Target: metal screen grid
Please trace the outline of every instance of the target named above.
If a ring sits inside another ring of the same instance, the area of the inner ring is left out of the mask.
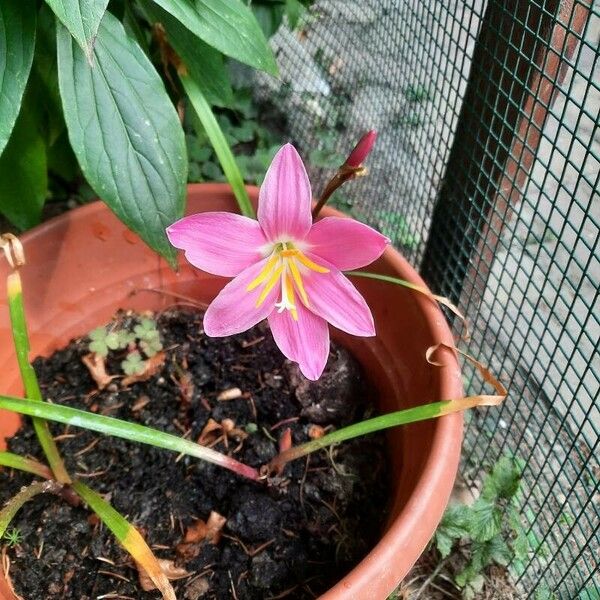
[[[444,2],[408,0],[355,1],[319,0],[300,34],[282,30],[273,41],[283,77],[279,82],[260,75],[256,81],[258,95],[276,97],[290,135],[307,158],[314,149],[342,155],[365,129],[375,127],[380,136],[369,162],[370,176],[348,185],[338,205],[392,237],[400,231],[394,242],[411,262],[417,264],[433,289],[454,299],[469,318],[473,334],[466,350],[489,365],[509,388],[509,396],[500,410],[472,411],[466,430],[462,474],[476,488],[485,470],[506,453],[524,460],[522,514],[533,549],[526,565],[511,565],[519,591],[527,598],[546,588],[562,598],[597,598],[586,594],[598,586],[600,468],[598,464],[600,424],[599,300],[600,134],[598,130],[600,6],[581,0],[494,1],[472,0]],[[464,385],[469,394],[483,391],[478,379],[467,366]],[[317,191],[332,170],[313,165],[311,175]]]

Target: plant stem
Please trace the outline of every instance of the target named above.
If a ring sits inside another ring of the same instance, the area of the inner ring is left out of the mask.
[[[25,390],[26,396],[34,401],[44,403],[35,372],[29,361],[30,346],[23,301],[21,278],[19,272],[16,270],[7,277],[7,289],[9,309],[14,345],[20,371]],[[71,481],[55,443],[49,430],[47,422],[42,419],[34,418],[33,423],[36,434],[55,477],[60,483],[69,484]]]
[[[257,470],[221,453],[188,440],[145,426],[61,405],[5,396],[0,396],[0,407],[17,413],[24,414],[83,428],[140,443],[148,444],[175,452],[192,456],[223,467],[251,480],[259,480],[260,476]]]
[[[255,213],[247,193],[243,179],[231,150],[217,120],[212,111],[211,107],[198,86],[191,77],[179,72],[179,78],[190,101],[216,153],[224,173],[233,190],[242,215],[255,219]]]
[[[26,487],[24,487],[14,496],[7,502],[0,512],[0,539],[2,538],[11,521],[20,508],[28,501],[38,494],[45,493],[52,493],[59,494],[63,488],[63,485],[53,480],[51,481],[35,482]]]

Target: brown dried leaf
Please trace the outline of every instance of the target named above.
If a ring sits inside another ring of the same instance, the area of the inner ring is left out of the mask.
[[[308,428],[308,435],[310,439],[317,439],[323,437],[325,434],[325,430],[322,426],[314,424],[311,424]]]
[[[107,374],[104,357],[96,353],[91,353],[82,357],[82,361],[88,370],[91,376],[94,380],[99,390],[105,389],[116,376]]]
[[[291,448],[292,444],[292,436],[290,428],[286,428],[283,432],[279,440],[279,449],[280,453],[285,451]]]
[[[176,580],[183,579],[192,575],[193,574],[181,567],[175,565],[174,561],[166,559],[160,559],[159,557],[158,562],[165,576],[170,580]],[[140,565],[136,563],[138,570],[140,585],[144,591],[150,591],[156,589],[156,587],[144,569]]]
[[[222,435],[223,429],[221,425],[213,419],[209,418],[206,424],[202,430],[200,435],[197,441],[197,443],[201,445],[206,446],[212,443]]]
[[[503,384],[493,375],[489,369],[476,359],[467,353],[453,346],[443,343],[439,343],[428,348],[426,352],[426,359],[431,365],[443,367],[445,365],[431,358],[440,348],[444,348],[456,354],[460,354],[475,366],[480,373],[485,382],[491,385],[497,393],[494,395],[487,395],[483,394],[475,396],[470,396],[458,399],[451,400],[448,404],[447,412],[455,412],[458,408],[462,410],[479,406],[494,406],[499,404],[507,397],[507,391]]]
[[[215,511],[211,511],[207,523],[200,519],[187,528],[183,542],[176,546],[176,553],[185,560],[188,561],[198,556],[203,542],[211,543],[215,545],[219,543],[221,536],[222,529],[226,522],[226,518]]]
[[[221,536],[221,532],[226,522],[226,518],[215,511],[211,511],[207,523],[207,531],[206,540],[215,545],[219,543]]]
[[[195,543],[204,540],[207,534],[208,529],[207,525],[203,520],[199,519],[187,528],[186,533],[184,538],[184,542],[189,543]]]
[[[137,373],[129,376],[122,380],[122,386],[127,387],[134,383],[146,381],[158,373],[163,367],[166,357],[165,352],[159,352],[145,361],[144,369],[141,373]]]

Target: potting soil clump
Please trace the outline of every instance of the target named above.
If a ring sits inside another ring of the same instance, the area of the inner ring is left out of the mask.
[[[383,434],[361,438],[289,463],[283,472],[266,483],[255,483],[224,469],[190,457],[53,423],[51,429],[71,474],[100,493],[141,532],[171,578],[179,600],[295,598],[315,598],[347,573],[377,541],[385,518],[389,485]],[[35,363],[45,399],[145,425],[202,443],[257,468],[269,462],[290,436],[293,446],[371,414],[372,393],[356,361],[346,350],[333,343],[326,371],[318,382],[310,382],[278,351],[267,328],[261,325],[231,338],[209,338],[202,333],[202,313],[173,309],[158,315],[121,314],[106,327]],[[17,593],[27,600],[118,598],[149,599],[161,597],[95,515],[84,506],[74,506],[54,495],[41,495],[24,505],[11,524],[19,534],[17,541],[3,545],[11,566],[8,574]],[[45,462],[30,424],[9,442],[9,450]],[[0,472],[0,504],[33,480],[31,475],[5,469]]]

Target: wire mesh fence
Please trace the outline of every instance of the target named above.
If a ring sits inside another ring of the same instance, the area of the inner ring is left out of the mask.
[[[287,122],[287,132],[309,159],[317,186],[324,182],[326,167],[338,165],[343,153],[366,128],[378,129],[379,141],[369,163],[371,176],[353,183],[334,199],[341,207],[385,232],[420,270],[434,290],[452,297],[467,314],[474,330],[467,351],[485,361],[509,384],[509,396],[500,410],[473,413],[467,425],[462,470],[467,481],[475,485],[482,472],[506,453],[524,460],[522,509],[531,545],[530,559],[512,569],[522,597],[533,597],[547,589],[562,598],[599,598],[598,555],[600,548],[600,467],[598,463],[600,430],[599,289],[600,271],[599,233],[600,101],[600,5],[586,1],[380,0],[362,1],[320,0],[314,6],[300,31],[281,30],[273,40],[282,74],[280,81],[256,75],[257,95],[272,98]],[[479,385],[467,368],[464,381],[468,392],[480,392]]]

